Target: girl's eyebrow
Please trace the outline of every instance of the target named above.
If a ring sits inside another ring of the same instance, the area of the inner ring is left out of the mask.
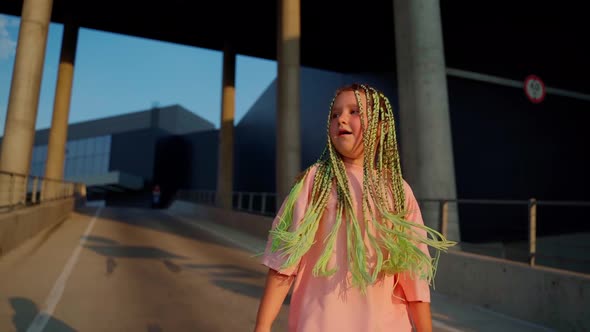
[[[346,105],[349,108],[358,108],[358,105],[355,103],[351,103]],[[332,110],[332,112],[341,111],[343,107],[334,107]]]

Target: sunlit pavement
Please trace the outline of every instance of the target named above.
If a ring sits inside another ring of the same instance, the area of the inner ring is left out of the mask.
[[[0,259],[0,331],[36,332],[103,331],[144,331],[151,332],[174,331],[252,331],[267,269],[252,255],[263,248],[264,241],[206,221],[187,219],[168,212],[143,209],[103,208],[87,208],[56,227],[43,232]],[[433,322],[436,331],[538,331],[547,330],[536,325],[507,317],[433,293]],[[288,303],[283,306],[272,331],[286,331]]]

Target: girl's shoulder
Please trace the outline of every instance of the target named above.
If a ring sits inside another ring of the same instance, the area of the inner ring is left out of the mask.
[[[319,166],[319,162],[316,162],[308,167],[304,170],[299,173],[295,178],[293,182],[293,186],[301,182],[301,181],[305,181],[304,186],[307,187],[312,183],[315,177],[315,175]]]
[[[404,190],[405,200],[409,205],[415,205],[417,204],[417,200],[415,196],[412,188],[410,184],[403,178],[402,177],[403,186]]]
[[[321,164],[321,162],[315,162],[315,163],[309,166],[306,170],[312,179],[313,178],[314,178]]]
[[[404,186],[404,191],[412,191],[412,189],[410,185],[406,180],[405,178],[402,178],[403,188]]]

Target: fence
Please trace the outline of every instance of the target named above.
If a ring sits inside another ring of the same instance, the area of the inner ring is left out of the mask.
[[[532,198],[528,200],[496,200],[474,199],[421,199],[419,203],[434,203],[438,204],[439,212],[439,228],[442,234],[446,235],[449,219],[449,204],[475,205],[498,206],[517,206],[526,208],[528,216],[527,231],[528,245],[527,260],[530,266],[536,265],[538,254],[537,248],[538,232],[538,208],[544,207],[590,208],[590,202],[576,201],[557,201],[537,200]],[[504,245],[501,247],[503,258],[507,258],[505,253],[506,249]],[[590,259],[585,259],[587,264],[590,264]],[[549,257],[552,255],[544,255]]]
[[[449,204],[454,204],[468,206],[482,205],[499,209],[503,206],[522,207],[523,211],[522,215],[528,215],[528,219],[521,220],[527,223],[527,246],[523,247],[524,243],[507,245],[504,241],[500,241],[499,247],[492,247],[488,245],[478,245],[461,242],[462,250],[519,261],[525,261],[532,266],[538,264],[539,253],[538,248],[538,209],[542,207],[583,208],[590,212],[590,202],[570,201],[557,201],[537,200],[533,198],[527,200],[501,200],[479,199],[419,199],[419,204],[438,204],[438,227],[440,232],[446,236],[449,222]],[[543,253],[544,265],[590,273],[590,255],[586,253],[590,247],[580,247],[579,243],[590,242],[580,238],[573,243],[560,244],[564,246],[569,246],[576,257],[573,257],[571,253],[565,254]],[[276,214],[276,193],[232,192],[233,209],[241,211],[270,216]],[[177,196],[178,199],[190,201],[202,204],[215,205],[216,191],[198,191],[180,191]],[[567,261],[559,264],[550,264],[546,263],[548,259]],[[519,228],[510,232],[522,232]],[[508,250],[512,254],[505,254]]]
[[[276,214],[276,193],[254,192],[232,192],[232,207],[236,210],[268,216]],[[198,190],[182,190],[177,193],[177,199],[185,200],[201,204],[214,205],[216,204],[216,191]]]
[[[0,211],[8,211],[16,208],[38,204],[43,202],[81,195],[85,195],[85,186],[84,184],[32,176],[0,171]]]

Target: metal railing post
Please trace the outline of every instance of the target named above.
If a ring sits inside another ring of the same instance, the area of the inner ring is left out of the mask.
[[[251,212],[252,212],[253,208],[253,203],[254,193],[250,192],[248,194],[248,211]]]
[[[50,185],[50,181],[46,179],[43,180],[42,193],[42,198],[43,202],[50,200],[51,200],[51,196],[49,192]]]
[[[530,266],[535,266],[536,250],[536,242],[537,210],[537,202],[535,198],[531,198],[528,205],[529,209],[529,262]]]
[[[22,178],[23,182],[22,194],[21,196],[23,206],[24,204],[25,206],[27,202],[28,184],[28,176],[25,176]]]
[[[241,210],[242,200],[242,192],[238,192],[237,209],[237,210]]]
[[[38,177],[34,177],[33,183],[32,194],[31,201],[34,205],[36,203],[37,197],[37,191],[38,181]]]
[[[440,226],[440,232],[445,238],[447,237],[448,221],[448,204],[449,202],[445,200],[441,200],[440,202],[439,200],[439,206]]]
[[[265,214],[266,210],[266,196],[267,196],[266,192],[263,192],[261,195],[261,213],[264,214]]]
[[[14,182],[14,174],[10,174],[9,191],[9,205],[12,206],[13,204],[13,200]]]
[[[45,194],[46,180],[44,179],[41,180],[40,191],[40,196],[39,203],[40,203],[44,202],[45,198]]]

